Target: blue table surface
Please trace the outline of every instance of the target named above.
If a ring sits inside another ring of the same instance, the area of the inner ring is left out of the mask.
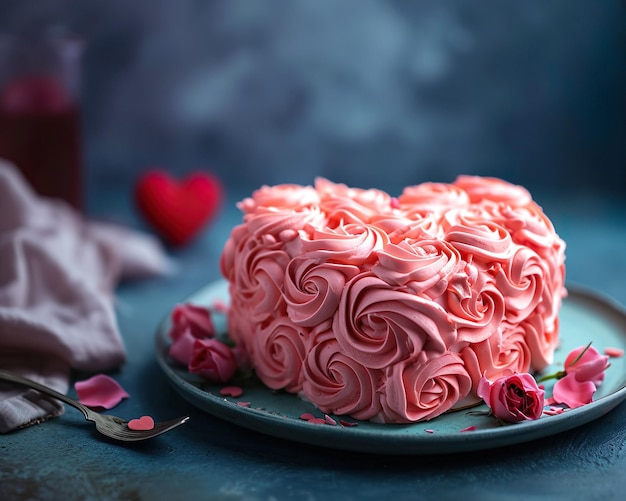
[[[173,390],[154,359],[154,337],[157,326],[174,305],[219,277],[217,262],[231,227],[239,222],[240,216],[234,205],[241,197],[231,191],[219,216],[193,244],[178,250],[168,250],[180,268],[173,276],[120,285],[117,292],[119,326],[128,351],[128,362],[113,375],[132,396],[111,412],[127,418],[148,414],[160,420],[188,414],[192,419],[181,428],[145,443],[125,445],[104,441],[76,410],[69,408],[57,419],[0,437],[0,499],[135,499],[225,499],[229,500],[284,499],[482,499],[620,499],[626,487],[626,403],[585,426],[539,440],[502,449],[447,455],[386,456],[353,453],[289,442],[238,427],[195,409]],[[603,293],[626,305],[626,246],[625,203],[592,195],[557,197],[550,194],[537,198],[568,245],[567,262],[568,280]],[[131,203],[127,189],[100,189],[90,202],[89,215],[141,228],[142,223]]]

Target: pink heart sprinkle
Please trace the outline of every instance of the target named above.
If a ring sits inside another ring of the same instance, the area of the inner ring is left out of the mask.
[[[312,419],[315,419],[315,417],[313,414],[309,413],[304,413],[300,415],[300,419],[303,420],[308,421]]]
[[[470,426],[465,428],[459,431],[463,432],[467,432],[476,430],[476,426]]]
[[[241,402],[237,402],[237,405],[241,407],[249,408],[251,406],[251,402],[243,402],[239,401]]]
[[[240,397],[243,393],[243,389],[241,387],[233,386],[227,386],[229,387],[224,387],[220,390],[220,394],[224,396],[230,396],[234,398]]]
[[[154,429],[154,420],[149,416],[143,416],[138,419],[133,419],[128,422],[128,428],[132,430],[139,431],[146,431]]]

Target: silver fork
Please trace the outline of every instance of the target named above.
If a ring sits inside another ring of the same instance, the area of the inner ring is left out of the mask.
[[[115,416],[102,414],[94,411],[82,404],[48,387],[9,371],[4,370],[0,370],[0,380],[14,383],[32,388],[38,391],[61,401],[81,411],[87,421],[92,421],[95,425],[97,430],[102,434],[113,439],[121,441],[139,441],[148,439],[157,436],[173,429],[186,422],[189,418],[189,416],[158,423],[155,423],[153,428],[149,430],[133,430],[128,427],[128,421]]]

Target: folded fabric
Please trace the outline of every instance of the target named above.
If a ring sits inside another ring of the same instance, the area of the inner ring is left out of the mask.
[[[153,237],[110,224],[88,221],[63,201],[39,197],[34,193],[14,166],[0,159],[0,368],[13,370],[64,393],[68,391],[70,370],[101,372],[115,369],[125,362],[125,348],[118,329],[113,304],[113,291],[120,279],[129,277],[138,278],[172,271],[171,265],[159,242]],[[53,417],[63,412],[63,406],[34,392],[0,382],[0,432],[5,432]]]

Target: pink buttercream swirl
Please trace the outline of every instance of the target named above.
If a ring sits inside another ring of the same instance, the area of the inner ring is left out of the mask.
[[[313,327],[332,317],[337,309],[346,282],[358,274],[360,270],[358,266],[328,262],[321,262],[306,255],[299,258],[294,258],[288,265],[285,276],[284,289],[284,295],[287,305],[287,311],[290,318],[297,325]]]
[[[503,322],[494,335],[479,343],[470,344],[462,350],[461,355],[466,368],[472,379],[474,390],[483,376],[491,380],[497,379],[511,372],[518,373],[525,373],[530,370],[531,362],[531,351],[528,345],[526,327],[523,323],[513,325]]]
[[[425,348],[441,354],[456,341],[455,331],[443,308],[430,300],[405,290],[394,288],[373,274],[366,272],[355,277],[347,283],[336,314],[333,320],[333,331],[344,352],[365,366],[372,368],[383,368],[416,355]]]
[[[472,386],[472,382],[459,355],[451,352],[439,353],[428,352],[424,351],[420,353],[417,359],[406,360],[394,365],[387,369],[387,378],[382,389],[381,402],[383,409],[383,422],[404,423],[428,420],[436,417],[449,410],[459,401],[468,395]]]
[[[253,365],[259,378],[269,387],[276,390],[283,389],[289,392],[299,392],[302,385],[302,368],[305,351],[304,341],[308,331],[304,328],[294,325],[286,316],[274,320],[265,327],[258,330],[253,340],[254,346],[251,355]]]
[[[389,241],[388,235],[373,225],[349,223],[341,224],[334,228],[327,227],[314,230],[311,239],[302,239],[302,253],[308,257],[320,260],[353,265],[361,265],[365,263],[375,261],[377,251],[383,248]]]
[[[383,371],[365,367],[344,353],[331,330],[323,330],[311,339],[310,347],[304,362],[304,380],[302,390],[302,395],[313,403],[323,412],[342,415],[347,414],[359,419],[367,420],[376,417],[381,410],[378,394],[378,389],[383,377]]]
[[[317,178],[315,185],[320,195],[320,207],[328,216],[330,226],[352,223],[359,224],[367,224],[377,215],[391,210],[393,205],[391,197],[385,192],[374,189],[365,190],[357,188],[351,188],[341,184],[335,184],[323,179]]]
[[[486,201],[492,201],[509,205],[513,207],[522,207],[528,205],[532,200],[530,193],[523,187],[511,184],[500,179],[487,177],[462,175],[457,178],[453,185],[465,191],[469,196],[471,203],[478,203]]]
[[[408,212],[412,212],[417,208],[425,208],[439,212],[445,211],[449,209],[457,209],[461,207],[467,207],[470,203],[470,198],[467,192],[457,186],[444,183],[434,183],[429,182],[414,186],[406,187],[398,199],[401,208]]]
[[[401,286],[406,285],[417,294],[426,294],[432,298],[439,296],[445,291],[452,276],[461,268],[465,266],[458,251],[448,243],[442,240],[434,239],[425,239],[413,241],[404,240],[398,244],[389,244],[382,250],[378,252],[378,263],[371,268],[373,273],[390,285]]]

